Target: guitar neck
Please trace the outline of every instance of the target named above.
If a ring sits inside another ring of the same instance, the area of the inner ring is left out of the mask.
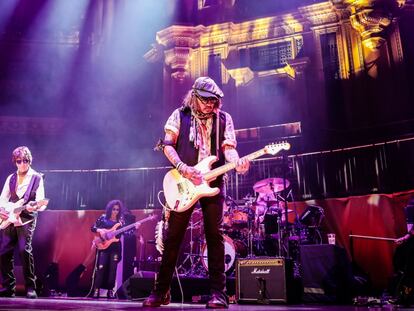
[[[207,181],[215,179],[216,177],[221,175],[235,168],[237,163],[233,162],[229,162],[229,163],[223,165],[210,171],[205,174],[204,173],[204,177]],[[259,150],[245,156],[243,158],[248,160],[251,161],[262,156],[262,155],[266,154],[265,149],[266,148],[263,148]]]
[[[128,225],[112,232],[111,231],[111,235],[115,236],[131,229],[135,227],[139,224],[141,224],[152,218],[150,217]]]
[[[36,204],[25,204],[19,207],[17,207],[13,209],[13,213],[17,214],[20,213],[26,209],[28,205],[35,206],[38,208],[43,207],[41,206],[47,205],[47,202],[46,200],[40,200],[40,201],[34,203]],[[46,203],[44,203],[45,201],[46,201]]]
[[[16,214],[20,213],[24,210],[26,209],[27,205],[24,205],[16,208],[14,208],[13,212]]]

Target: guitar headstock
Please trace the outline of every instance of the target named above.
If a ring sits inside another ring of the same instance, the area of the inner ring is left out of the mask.
[[[283,142],[279,143],[273,143],[266,145],[264,149],[267,154],[276,155],[279,151],[284,150],[289,150],[291,146],[290,145],[288,142]]]

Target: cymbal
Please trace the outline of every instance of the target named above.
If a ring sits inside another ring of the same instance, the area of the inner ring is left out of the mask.
[[[285,208],[282,206],[272,205],[274,206],[268,206],[268,207],[265,205],[257,205],[257,207],[259,207],[258,211],[262,212],[262,214],[265,210],[267,214],[278,213],[285,213]],[[293,212],[293,210],[291,209],[287,209],[287,213]]]
[[[253,187],[254,191],[261,193],[270,194],[275,192],[279,192],[283,190],[284,190],[284,186],[286,182],[286,188],[288,188],[290,184],[290,183],[287,179],[279,178],[268,178],[262,180],[255,183]]]
[[[276,205],[280,202],[279,201],[273,200],[267,200],[269,201],[263,200],[259,200],[252,204],[258,205],[269,206],[267,207],[271,206]]]
[[[283,213],[285,213],[285,209],[281,207],[270,207],[268,211],[268,213],[276,212],[280,212],[279,211]],[[293,212],[293,210],[291,209],[287,209],[287,213]]]

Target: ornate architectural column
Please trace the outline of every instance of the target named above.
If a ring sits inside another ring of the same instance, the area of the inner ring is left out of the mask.
[[[194,61],[194,50],[200,47],[200,34],[204,31],[205,27],[201,25],[196,27],[190,26],[181,26],[175,25],[162,30],[157,33],[156,41],[151,50],[146,53],[144,57],[150,62],[156,62],[160,61],[164,63],[164,92],[164,107],[167,111],[171,110],[172,106],[177,106],[184,92],[191,86],[192,78],[200,73],[198,71],[196,75],[190,73],[197,67],[192,62],[199,63]]]
[[[391,25],[393,19],[397,17],[399,13],[399,9],[405,4],[406,0],[332,0],[335,5],[342,5],[347,6],[347,9],[351,12],[350,19],[353,28],[357,30],[361,37],[363,45],[371,50],[375,50],[381,47],[386,40],[384,36],[384,30]]]

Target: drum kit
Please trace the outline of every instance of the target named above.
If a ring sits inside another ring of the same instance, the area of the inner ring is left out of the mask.
[[[308,206],[301,215],[297,216],[296,210],[289,209],[287,203],[291,192],[284,196],[285,190],[290,187],[290,182],[283,178],[266,178],[255,183],[253,187],[255,194],[254,196],[249,195],[242,199],[237,201],[227,195],[224,207],[223,223],[225,254],[225,271],[230,276],[234,271],[234,266],[236,258],[252,258],[261,256],[297,258],[300,244],[322,244],[320,226],[324,216],[322,208],[314,205]],[[204,240],[204,232],[201,211],[196,209],[193,213],[187,230],[189,243],[186,243],[187,247],[184,258],[178,268],[179,273],[192,277],[205,277],[208,271],[207,246]],[[296,216],[293,224],[288,221],[289,215],[294,212]]]

